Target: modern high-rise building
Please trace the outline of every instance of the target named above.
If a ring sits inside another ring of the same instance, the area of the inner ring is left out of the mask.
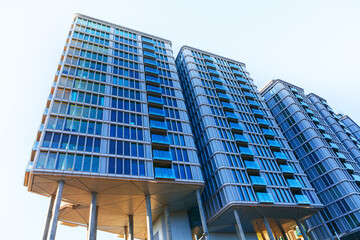
[[[183,45],[176,59],[176,64],[183,90],[198,153],[205,180],[205,187],[202,197],[207,226],[211,239],[273,239],[281,237],[288,240],[286,232],[298,225],[305,239],[306,234],[301,222],[317,212],[322,206],[307,178],[297,160],[253,82],[243,63],[194,48]]]
[[[353,140],[354,137],[357,141],[358,142],[353,141],[355,143],[360,150],[360,126],[347,115],[339,114],[336,115],[336,116],[344,126],[342,127],[346,130],[344,131],[348,130],[351,133],[350,138],[352,137],[352,141]]]
[[[310,235],[316,240],[331,239],[356,239],[360,234],[360,191],[359,187],[360,179],[360,168],[358,163],[360,154],[356,141],[351,135],[334,112],[323,99],[314,94],[305,95],[303,89],[281,80],[273,80],[260,91],[278,124],[288,141],[300,163],[302,168],[306,173],[320,200],[325,205],[323,210],[306,221],[306,226]]]
[[[204,183],[194,141],[176,68],[170,41],[134,30],[82,15],[76,14],[71,25],[47,102],[25,176],[24,185],[32,192],[50,197],[49,211],[44,232],[44,239],[54,239],[58,220],[68,226],[83,226],[88,228],[88,239],[96,239],[96,229],[117,234],[127,239],[192,239],[188,211],[195,208],[202,211],[200,196]]]

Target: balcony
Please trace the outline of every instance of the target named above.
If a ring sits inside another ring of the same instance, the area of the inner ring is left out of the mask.
[[[244,74],[240,71],[236,70],[233,70],[234,75],[240,76],[244,76]]]
[[[317,124],[319,124],[320,123],[318,118],[311,116],[312,121],[316,123]]]
[[[221,75],[220,74],[218,71],[208,68],[208,73],[209,71],[210,75],[217,76]]]
[[[157,94],[161,94],[162,92],[160,87],[152,85],[146,85],[146,88],[147,92],[155,93]]]
[[[156,59],[156,55],[154,53],[144,50],[143,53],[144,57],[147,57],[152,59]]]
[[[279,150],[281,147],[280,143],[276,140],[274,140],[268,139],[267,141],[271,149],[275,150]]]
[[[145,74],[149,73],[154,75],[158,75],[159,73],[158,69],[152,67],[146,66],[144,68]]]
[[[352,174],[352,176],[355,181],[355,182],[360,183],[360,176],[355,174]]]
[[[354,172],[354,169],[352,165],[348,163],[344,163],[344,167],[350,172]]]
[[[227,110],[233,111],[234,109],[233,105],[231,103],[225,102],[221,102],[223,108]]]
[[[274,138],[275,134],[274,133],[271,129],[267,129],[261,128],[262,131],[266,139],[267,138]]]
[[[241,89],[245,90],[246,91],[253,91],[251,90],[253,89],[248,86],[244,84],[240,84]]]
[[[340,161],[345,162],[347,160],[343,153],[337,152],[336,153]]]
[[[331,142],[332,140],[332,138],[329,134],[323,133],[323,137],[324,137],[326,141]]]
[[[256,117],[264,117],[265,116],[263,112],[262,111],[257,109],[251,108],[251,109],[253,113]]]
[[[163,105],[163,99],[161,97],[151,96],[153,95],[148,95],[148,103],[151,104],[159,105]]]
[[[288,186],[292,189],[301,189],[302,187],[301,183],[296,179],[287,179]]]
[[[167,135],[153,134],[151,134],[151,139],[153,144],[169,145],[170,143]]]
[[[146,37],[142,37],[142,41],[150,44],[154,45],[154,41],[153,40]]]
[[[211,76],[211,79],[215,82],[219,84],[223,84],[223,82],[220,78],[215,76]]]
[[[248,99],[247,101],[251,108],[252,107],[259,108],[260,106],[256,101]]]
[[[304,110],[311,116],[315,115],[313,114],[315,113],[311,110],[307,108]]]
[[[300,103],[303,107],[308,108],[309,108],[308,104],[302,101],[300,101]]]
[[[230,101],[230,97],[226,94],[219,92],[218,95],[221,100],[226,100]]]
[[[161,121],[152,119],[150,119],[150,127],[151,131],[153,129],[163,131],[169,130],[168,129],[167,125],[165,121]]]
[[[291,91],[295,93],[299,93],[298,90],[292,87],[290,87]]]
[[[207,67],[209,67],[215,69],[217,68],[217,66],[211,62],[205,62]]]
[[[248,82],[249,84],[248,80],[244,79],[243,77],[235,76],[236,77],[236,81],[237,80],[241,83],[247,84]]]
[[[273,151],[274,156],[275,160],[276,160],[280,163],[284,163],[287,162],[287,158],[285,154],[282,152],[277,151]]]
[[[299,100],[303,100],[303,97],[297,94],[295,94],[295,97]]]
[[[244,162],[246,170],[248,171],[246,172],[253,173],[258,173],[260,169],[260,167],[257,162],[246,160]]]
[[[270,125],[270,124],[266,119],[256,118],[257,121],[261,128],[262,127],[269,127]]]
[[[334,143],[331,142],[329,143],[331,148],[335,151],[338,151],[339,149],[338,145]]]
[[[234,137],[234,138],[237,144],[243,145],[247,146],[245,145],[248,145],[248,140],[245,135],[237,134],[235,132]]]
[[[322,133],[326,131],[325,127],[324,127],[321,125],[316,125],[320,132],[322,132]]]
[[[229,121],[230,120],[238,121],[238,119],[237,115],[233,112],[231,112],[225,111],[225,114]]]
[[[256,192],[256,195],[259,203],[274,203],[274,199],[273,199],[272,195],[266,192]]]
[[[160,84],[160,79],[159,81],[158,77],[151,76],[149,75],[145,75],[145,78],[146,82],[158,85]]]
[[[157,67],[157,61],[156,61],[152,59],[144,58],[144,63],[145,65],[149,65],[152,66]]]
[[[142,46],[144,49],[149,50],[155,52],[155,47],[151,45],[144,43],[143,42]]]
[[[155,178],[166,179],[175,179],[175,174],[173,169],[171,168],[164,168],[156,167],[154,168],[155,172]]]
[[[307,205],[311,204],[311,202],[309,198],[308,197],[308,196],[300,194],[296,194],[294,195],[297,203],[303,205]]]
[[[250,176],[250,178],[251,182],[254,187],[265,187],[267,184],[264,178],[260,176]]]
[[[244,91],[243,94],[245,97],[245,98],[250,99],[255,99],[255,95],[249,92]]]
[[[253,151],[249,148],[247,147],[245,147],[239,146],[240,154],[242,157],[253,157],[254,155]]]
[[[236,65],[232,63],[229,63],[230,67],[234,69],[239,69],[239,66]]]
[[[164,150],[159,150],[153,149],[153,159],[155,160],[168,161],[172,161],[173,159],[172,160],[172,155],[170,151]]]
[[[216,90],[222,92],[226,92],[226,88],[223,86],[218,84],[214,84]]]
[[[166,116],[165,113],[166,112],[162,109],[161,108],[149,107],[149,115],[152,116],[156,117],[160,117],[162,118]]]
[[[209,62],[213,62],[213,58],[212,58],[209,56],[203,55],[204,60]]]
[[[280,165],[281,171],[282,171],[284,175],[293,175],[295,172],[293,168],[291,166],[287,165]]]
[[[241,125],[235,122],[229,122],[231,130],[234,132],[243,132],[243,129]]]

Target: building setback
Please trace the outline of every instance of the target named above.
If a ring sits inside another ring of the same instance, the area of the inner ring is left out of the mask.
[[[259,238],[274,239],[281,236],[287,240],[287,232],[298,224],[304,236],[306,235],[301,222],[319,210],[322,206],[302,169],[253,82],[243,63],[187,46],[183,46],[176,59],[176,63],[183,90],[198,153],[205,180],[205,187],[202,197],[210,238],[220,239],[255,239]]]
[[[25,175],[24,183],[29,191],[50,197],[49,212],[44,232],[44,239],[54,239],[58,218],[64,225],[77,226],[84,226],[88,228],[88,239],[95,239],[97,229],[117,234],[128,239],[192,239],[187,211],[197,205],[204,184],[192,133],[176,68],[170,41],[83,15],[76,14],[71,26],[51,90]]]
[[[360,169],[358,164],[359,154],[356,141],[346,129],[333,111],[323,99],[314,94],[305,95],[304,90],[296,86],[281,80],[273,80],[260,91],[277,122],[288,141],[300,163],[315,189],[318,196],[325,207],[319,214],[315,215],[306,221],[306,226],[312,237],[319,240],[336,238],[347,239],[353,239],[360,234],[360,190],[358,185],[360,181]]]
[[[348,115],[338,114],[336,116],[340,121],[343,125],[339,124],[346,130],[344,131],[348,130],[352,135],[350,135],[350,137],[354,138],[358,141],[356,143],[353,139],[353,141],[360,150],[360,128],[358,124],[351,119]]]

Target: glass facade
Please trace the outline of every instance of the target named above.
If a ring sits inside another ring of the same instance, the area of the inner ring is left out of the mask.
[[[176,63],[184,93],[187,97],[185,99],[205,180],[205,188],[203,194],[204,207],[208,221],[213,222],[230,206],[261,206],[270,204],[274,209],[278,207],[295,206],[299,208],[304,205],[308,207],[321,205],[312,187],[280,130],[253,82],[243,63],[239,62],[184,45],[177,56]]]
[[[360,229],[360,190],[358,185],[359,173],[360,169],[358,163],[359,151],[353,140],[332,110],[327,104],[325,100],[313,94],[305,95],[304,90],[298,87],[281,80],[274,80],[261,90],[261,93],[264,97],[268,106],[300,162],[301,166],[309,178],[312,185],[316,190],[317,195],[325,207],[319,214],[310,218],[306,223],[307,227],[314,239],[326,239],[337,236],[341,237],[357,233]],[[327,233],[327,229],[331,230],[331,234]],[[325,219],[326,225],[322,224]]]

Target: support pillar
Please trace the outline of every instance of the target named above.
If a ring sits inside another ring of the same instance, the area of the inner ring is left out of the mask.
[[[168,205],[164,205],[164,218],[165,222],[166,236],[166,240],[172,240],[171,230],[170,219],[170,215]]]
[[[234,215],[236,223],[235,228],[236,226],[237,235],[239,240],[246,240],[241,223],[238,213],[236,209],[234,209]]]
[[[129,240],[134,240],[134,232],[133,219],[133,215],[129,215]]]
[[[55,238],[57,228],[57,224],[58,220],[60,207],[63,190],[64,185],[64,181],[62,180],[61,179],[58,183],[58,187],[56,195],[55,202],[52,213],[52,217],[50,225],[50,230],[48,239],[50,240],[54,240]]]
[[[128,240],[128,233],[129,235],[128,231],[128,227],[126,226],[124,226],[124,240]]]
[[[53,205],[54,205],[55,195],[51,195],[50,197],[50,201],[48,210],[46,220],[45,226],[43,234],[43,240],[47,240],[48,233],[49,231],[49,227],[52,215]]]
[[[147,231],[147,240],[153,240],[153,226],[152,219],[151,202],[151,198],[150,194],[146,194],[145,196],[146,204],[146,213]]]
[[[318,213],[318,215],[321,221],[324,226],[325,230],[330,238],[331,240],[335,239],[333,237],[333,235],[330,230],[321,214],[322,213]]]
[[[209,240],[210,239],[209,236],[206,220],[204,212],[200,195],[200,189],[196,190],[196,194],[197,200],[200,216],[203,229],[204,233],[203,232],[203,236],[205,236],[205,240]]]
[[[296,222],[304,239],[305,240],[309,240],[308,236],[307,235],[306,231],[301,222],[297,219],[296,218]]]
[[[271,229],[268,221],[266,217],[264,215],[262,218],[267,232],[270,239],[271,240],[275,240],[274,236]]]
[[[97,194],[96,192],[92,192],[91,195],[91,199],[90,210],[89,219],[88,236],[87,240],[96,240],[97,228]]]
[[[277,224],[279,228],[284,239],[285,240],[289,240],[282,226],[278,220],[277,219]]]

